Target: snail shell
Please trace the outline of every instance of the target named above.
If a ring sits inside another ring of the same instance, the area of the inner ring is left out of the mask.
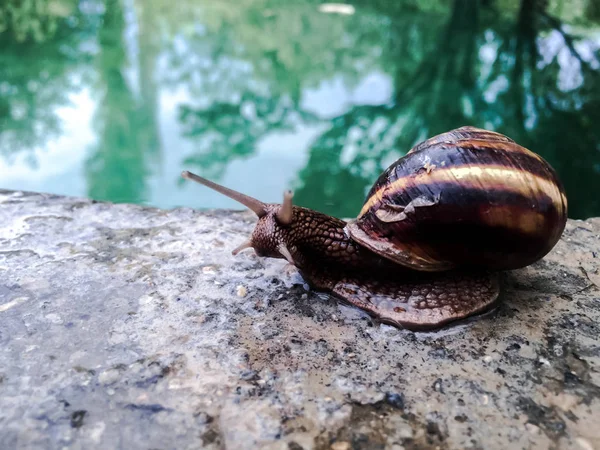
[[[429,139],[419,144],[389,167],[374,184],[357,219],[349,223],[346,228],[352,239],[382,256],[409,268],[421,271],[439,271],[471,266],[500,270],[516,269],[530,264],[546,255],[558,241],[565,227],[567,218],[567,200],[561,183],[552,167],[538,155],[519,145],[504,135],[471,127],[463,127]]]

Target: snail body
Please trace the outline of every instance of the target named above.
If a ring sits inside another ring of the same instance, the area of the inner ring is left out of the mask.
[[[234,255],[246,248],[253,248],[259,256],[283,258],[295,266],[313,289],[325,292],[362,309],[382,322],[410,329],[432,328],[484,311],[494,304],[500,292],[499,271],[524,267],[544,257],[558,241],[566,224],[567,204],[563,188],[554,170],[539,156],[500,134],[471,127],[463,127],[431,138],[419,144],[389,167],[374,184],[358,217],[348,222],[305,208],[293,206],[291,192],[285,192],[283,204],[266,204],[188,172],[182,174],[240,202],[254,211],[259,219],[250,239],[234,250]]]

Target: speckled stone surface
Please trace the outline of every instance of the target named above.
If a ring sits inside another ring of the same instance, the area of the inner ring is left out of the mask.
[[[433,333],[415,333],[375,324],[357,311],[304,289],[300,276],[282,260],[263,260],[246,251],[234,258],[229,252],[250,233],[255,219],[248,213],[171,211],[43,195],[0,191],[0,449],[108,448],[113,449],[302,449],[521,448],[600,449],[600,219],[570,221],[561,242],[546,259],[528,268],[505,275],[503,300],[492,314]]]

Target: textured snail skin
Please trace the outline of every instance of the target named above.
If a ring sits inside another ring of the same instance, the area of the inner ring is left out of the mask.
[[[456,267],[481,266],[497,270],[516,269],[530,264],[546,255],[556,244],[564,229],[567,217],[567,202],[562,186],[554,170],[538,155],[522,147],[503,135],[470,127],[463,127],[430,139],[418,145],[404,157],[399,159],[382,174],[371,190],[358,218],[349,224],[347,229],[353,239],[385,257],[411,268],[426,271],[440,271]]]
[[[342,277],[331,290],[333,295],[362,309],[377,318],[380,322],[412,330],[425,330],[439,327],[449,322],[464,318],[487,311],[494,305],[500,292],[499,274],[487,273],[446,272],[440,274],[422,273],[417,276],[404,276],[393,278],[377,275],[373,277]]]
[[[381,322],[413,330],[420,330],[436,328],[448,322],[464,318],[489,309],[497,300],[499,293],[498,274],[473,271],[466,272],[452,271],[443,274],[420,272],[407,269],[379,256],[350,239],[345,230],[346,222],[308,209],[293,207],[293,220],[289,226],[281,226],[275,218],[280,205],[267,205],[267,215],[259,219],[251,239],[252,245],[259,256],[286,258],[281,252],[282,246],[286,248],[292,263],[297,267],[303,277],[313,289],[331,294],[343,301],[358,307]]]

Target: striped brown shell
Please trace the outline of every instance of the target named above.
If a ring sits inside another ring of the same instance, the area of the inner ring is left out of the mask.
[[[419,144],[388,168],[373,186],[357,219],[348,223],[346,230],[354,240],[384,257],[410,268],[423,271],[438,271],[471,266],[501,270],[515,269],[532,263],[546,255],[558,241],[565,227],[567,216],[567,202],[562,185],[552,167],[538,155],[519,145],[505,135],[471,127],[463,127],[429,139]]]

